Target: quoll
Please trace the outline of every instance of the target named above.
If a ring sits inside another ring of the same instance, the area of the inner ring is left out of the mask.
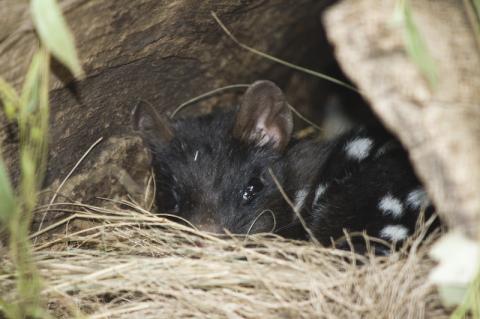
[[[173,120],[158,114],[150,106],[140,103],[133,112],[134,129],[140,132],[151,153],[151,161],[157,185],[156,202],[159,212],[175,215],[187,220],[199,229],[216,233],[229,232],[239,234],[271,232],[291,238],[308,238],[307,232],[302,225],[302,220],[316,239],[327,246],[347,232],[365,231],[371,236],[394,242],[401,242],[414,232],[420,211],[425,211],[428,217],[434,212],[426,194],[414,173],[406,152],[395,138],[381,128],[359,128],[326,142],[310,139],[297,141],[292,139],[293,120],[289,105],[282,91],[271,81],[257,81],[248,88],[239,105],[233,111],[213,113],[193,118]],[[285,197],[292,200],[289,204]]]

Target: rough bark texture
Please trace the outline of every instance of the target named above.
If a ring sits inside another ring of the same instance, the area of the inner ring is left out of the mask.
[[[129,113],[138,99],[146,100],[164,112],[197,95],[221,86],[237,83],[249,83],[260,78],[268,78],[285,85],[292,70],[278,67],[266,60],[242,50],[227,38],[211,16],[211,11],[215,11],[222,20],[241,39],[264,51],[293,62],[304,61],[311,52],[313,42],[310,37],[321,37],[319,14],[327,2],[314,0],[286,1],[277,0],[263,1],[242,1],[238,0],[206,1],[182,0],[173,1],[143,0],[107,0],[99,1],[67,0],[60,3],[75,36],[80,58],[87,76],[84,81],[74,82],[60,65],[54,63],[55,77],[52,82],[51,100],[52,110],[52,138],[48,171],[45,185],[55,188],[93,142],[102,136],[105,140],[89,155],[88,160],[79,167],[70,181],[78,186],[71,196],[85,198],[85,191],[91,196],[107,196],[117,193],[107,177],[102,190],[87,183],[102,176],[112,176],[111,172],[121,165],[135,178],[142,175],[135,166],[138,162],[117,156],[120,150],[128,154],[137,142],[117,137],[131,134]],[[28,1],[0,1],[0,75],[19,89],[37,42],[28,13]],[[15,139],[3,129],[0,138],[3,152],[15,180],[16,156]],[[315,59],[323,61],[319,53]]]
[[[353,1],[343,1],[329,10],[325,17],[327,35],[336,48],[336,55],[342,67],[369,100],[374,110],[389,128],[396,133],[409,150],[418,173],[422,177],[442,216],[452,225],[457,226],[475,236],[479,236],[480,199],[480,60],[476,45],[474,34],[471,30],[462,1],[450,0],[424,0],[412,1],[414,18],[436,62],[439,72],[439,83],[437,89],[431,90],[417,68],[409,58],[404,48],[402,30],[393,24],[394,1],[357,0]]]

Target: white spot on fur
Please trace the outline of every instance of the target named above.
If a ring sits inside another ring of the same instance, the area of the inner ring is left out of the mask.
[[[417,189],[412,191],[408,194],[406,199],[406,203],[409,208],[417,210],[426,205],[429,201],[429,200],[426,193],[424,189],[420,188]]]
[[[295,196],[295,203],[294,207],[296,212],[300,212],[304,205],[308,193],[306,189],[302,189],[297,192]]]
[[[409,232],[408,228],[402,225],[386,225],[380,232],[380,236],[385,239],[393,241],[399,241],[403,240],[407,237]]]
[[[194,157],[194,161],[196,162],[198,158],[199,151],[197,150],[195,153]]]
[[[317,188],[315,192],[315,194],[313,204],[315,205],[320,197],[321,196],[324,194],[327,188],[327,185],[325,184],[320,184]]]
[[[367,138],[356,138],[348,143],[345,147],[346,152],[349,157],[358,160],[362,160],[368,157],[369,155],[370,149],[371,149],[373,145],[373,141],[371,139]]]
[[[396,198],[389,194],[387,194],[379,201],[378,206],[379,209],[382,210],[384,215],[389,215],[393,217],[394,218],[400,218],[403,214],[404,209],[403,205],[400,200]]]

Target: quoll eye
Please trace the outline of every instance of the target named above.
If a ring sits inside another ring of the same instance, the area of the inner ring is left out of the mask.
[[[262,181],[258,178],[254,177],[255,178],[250,179],[246,187],[243,191],[242,198],[245,204],[250,203],[255,197],[264,187],[264,185]]]

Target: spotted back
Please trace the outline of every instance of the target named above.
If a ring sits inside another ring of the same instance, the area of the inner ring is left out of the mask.
[[[349,232],[359,232],[366,231],[368,235],[392,242],[401,242],[414,232],[419,215],[423,210],[427,218],[433,213],[433,209],[424,190],[411,167],[407,154],[398,141],[382,129],[376,128],[363,128],[343,135],[330,142],[328,157],[317,172],[315,182],[296,192],[295,197],[296,210],[301,210],[308,226],[319,241],[328,245],[332,240],[342,237],[345,229]]]

